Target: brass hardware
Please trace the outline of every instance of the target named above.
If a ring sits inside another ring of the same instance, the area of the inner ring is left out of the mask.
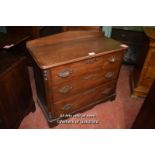
[[[48,72],[49,71],[45,70],[43,72],[44,81],[45,79],[47,82],[48,78]]]
[[[96,76],[93,74],[90,75],[84,76],[83,78],[84,80],[88,80]]]
[[[109,93],[112,89],[111,88],[107,88],[105,89],[100,93],[104,95],[105,95]]]
[[[67,85],[65,86],[60,89],[59,90],[60,93],[65,94],[69,92],[72,88],[72,86]]]
[[[113,77],[114,76],[114,72],[109,72],[105,74],[105,78],[108,78],[109,79]]]
[[[112,63],[114,63],[116,61],[116,57],[114,56],[111,57],[107,60]]]
[[[58,74],[59,77],[64,78],[70,76],[71,73],[72,75],[72,70],[70,69],[65,69],[59,73]]]
[[[65,106],[61,109],[64,110],[68,110],[72,108],[72,105],[71,104],[68,104],[64,105]]]
[[[93,63],[98,60],[95,58],[90,58],[92,59],[85,60],[86,65],[87,64]]]
[[[86,91],[82,94],[84,95],[88,95],[95,92],[96,89],[92,89],[87,91]]]

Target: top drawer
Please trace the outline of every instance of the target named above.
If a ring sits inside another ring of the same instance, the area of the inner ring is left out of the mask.
[[[78,79],[79,77],[87,72],[96,71],[94,70],[98,71],[99,67],[100,66],[101,66],[106,69],[118,68],[119,65],[121,61],[122,57],[122,50],[121,52],[113,53],[108,54],[103,56],[90,58],[85,60],[80,61],[75,63],[68,64],[66,65],[53,68],[51,72],[53,84],[54,85],[60,84],[68,81]]]

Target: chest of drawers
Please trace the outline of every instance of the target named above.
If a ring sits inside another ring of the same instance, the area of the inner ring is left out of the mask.
[[[33,101],[30,84],[28,72],[25,59],[22,57],[15,57],[5,52],[0,52],[0,128],[18,128],[21,122],[28,113],[36,111],[35,110],[35,105]]]
[[[87,109],[97,104],[107,100],[111,100],[115,98],[115,89],[123,55],[123,53],[127,48],[127,46],[123,46],[118,42],[111,39],[105,38],[101,32],[71,31],[62,33],[42,38],[30,41],[27,43],[27,47],[34,60],[34,69],[38,100],[42,109],[46,116],[48,121],[51,126],[59,119],[61,114],[73,114],[80,111]]]

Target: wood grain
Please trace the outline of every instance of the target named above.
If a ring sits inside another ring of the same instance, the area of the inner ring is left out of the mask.
[[[63,33],[42,38],[28,42],[27,46],[34,60],[34,70],[37,88],[38,102],[43,110],[50,126],[56,125],[56,120],[61,119],[59,114],[70,113],[75,113],[93,106],[107,100],[113,100],[115,97],[115,89],[120,69],[124,51],[129,47],[120,45],[122,44],[111,39],[106,39],[101,32],[83,31],[68,31]],[[91,51],[92,55],[88,55]]]

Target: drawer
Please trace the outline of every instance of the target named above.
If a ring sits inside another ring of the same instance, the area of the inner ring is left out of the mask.
[[[79,94],[63,100],[63,101],[58,102],[54,103],[55,111],[55,116],[58,117],[61,115],[59,114],[64,114],[71,113],[81,108],[90,104],[94,104],[92,103],[95,102],[99,100],[104,99],[104,97],[107,97],[111,95],[115,92],[115,81],[114,81],[92,89],[90,89],[84,92]]]
[[[106,69],[107,68],[117,68],[119,65],[121,61],[122,57],[122,52],[117,52],[115,53],[107,54],[103,56],[91,58],[74,63],[69,64],[62,66],[53,68],[51,72],[52,79],[53,83],[53,85],[58,85],[58,84],[66,82],[71,80],[75,80],[77,79],[87,72],[90,73],[88,72],[100,71],[99,66],[101,66]]]
[[[64,84],[60,84],[52,87],[53,91],[53,101],[56,102],[65,98],[67,98],[73,95],[77,94],[81,92],[83,92],[89,89],[94,88],[105,83],[109,81],[112,81],[117,78],[118,73],[118,69],[104,69],[104,71],[101,67],[97,67],[101,69],[100,70],[99,72],[87,73],[83,75],[77,80],[73,80],[69,82],[65,82]]]

